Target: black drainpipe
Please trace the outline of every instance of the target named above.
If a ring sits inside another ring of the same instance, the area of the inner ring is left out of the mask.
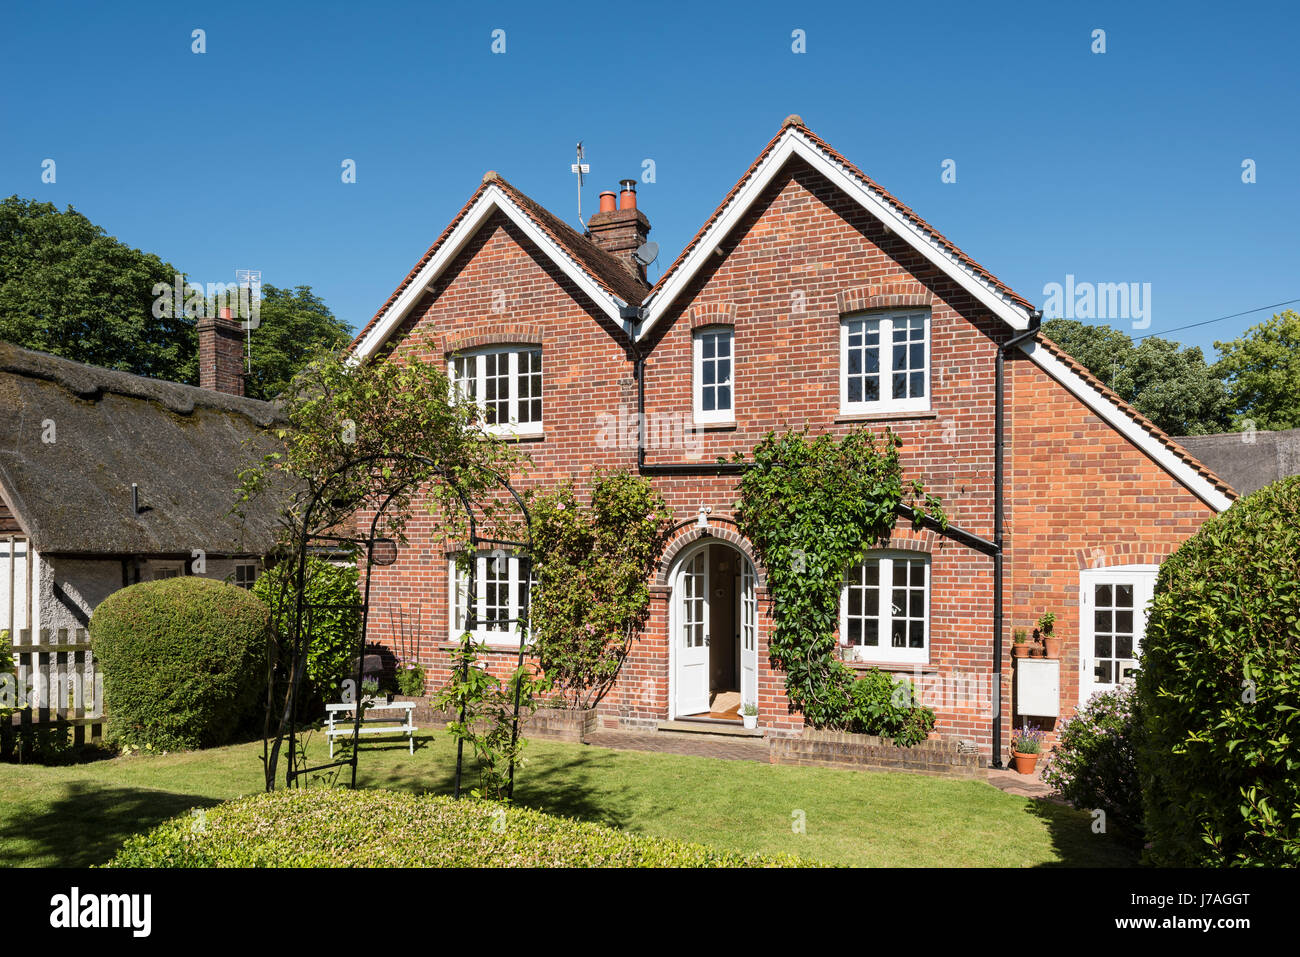
[[[635,380],[637,385],[637,415],[638,421],[637,444],[637,471],[644,475],[689,475],[716,476],[742,474],[747,464],[736,462],[708,463],[681,463],[647,464],[645,460],[645,357],[639,347],[637,339],[643,310],[636,307],[625,307],[621,312],[621,317],[629,321],[629,350],[633,359]]]
[[[1002,740],[1001,728],[1002,706],[1002,664],[1004,605],[1003,567],[1004,483],[1004,418],[1005,410],[1004,387],[1004,357],[1009,350],[1037,337],[1041,321],[1041,311],[1036,310],[1031,317],[1029,330],[1005,341],[998,346],[996,357],[995,400],[995,464],[993,557],[994,569],[993,649],[994,709],[992,728],[992,768],[1002,768],[1001,754]]]

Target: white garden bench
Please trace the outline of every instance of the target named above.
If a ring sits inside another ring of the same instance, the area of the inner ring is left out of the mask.
[[[413,722],[415,702],[411,701],[375,702],[365,706],[365,712],[362,717],[359,733],[384,735],[405,734],[408,738],[409,751],[413,756],[414,734],[417,729]],[[355,718],[349,716],[360,706],[356,703],[327,703],[327,723],[326,734],[332,759],[334,751],[334,738],[353,735]],[[378,711],[400,711],[405,711],[405,715],[373,715]],[[393,726],[393,722],[402,722],[397,726]]]

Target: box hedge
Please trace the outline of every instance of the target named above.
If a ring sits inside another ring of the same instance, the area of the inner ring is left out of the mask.
[[[112,594],[96,608],[90,623],[91,649],[101,665],[109,737],[121,744],[170,750],[215,746],[229,741],[254,710],[265,688],[265,658],[270,609],[246,590],[209,579],[187,576],[133,585]]]
[[[1144,731],[1137,748],[1150,860],[1162,865],[1197,866],[1300,864],[1300,665],[1300,476],[1279,481],[1240,501],[1206,523],[1161,566],[1149,617],[1137,684],[1138,708]]]
[[[635,835],[600,825],[552,816],[534,810],[488,802],[375,790],[312,788],[263,793],[172,819],[149,832],[129,838],[107,866],[123,868],[164,867],[708,867],[809,866],[790,856],[746,856],[697,844]]]

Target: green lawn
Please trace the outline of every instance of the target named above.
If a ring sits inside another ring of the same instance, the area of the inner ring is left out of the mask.
[[[594,821],[642,834],[696,841],[746,853],[785,852],[832,863],[865,866],[1088,866],[1133,864],[1133,855],[1104,836],[1092,834],[1088,815],[1053,804],[1008,795],[981,781],[948,780],[917,775],[778,766],[534,741],[528,747],[529,764],[518,773],[517,802],[558,815]],[[83,866],[104,863],[125,838],[176,814],[261,790],[261,741],[202,752],[113,758],[60,767],[0,764],[0,866]],[[418,738],[414,757],[404,745],[372,745],[363,750],[361,785],[440,794],[451,790],[456,745],[446,734]],[[313,764],[326,759],[320,736],[314,735],[308,750]],[[799,819],[805,824],[801,834],[792,825]]]

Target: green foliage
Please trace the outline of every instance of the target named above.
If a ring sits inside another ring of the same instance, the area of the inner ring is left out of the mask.
[[[1300,427],[1300,313],[1287,310],[1252,328],[1233,341],[1214,343],[1222,355],[1213,370],[1226,379],[1232,408],[1238,428],[1244,428],[1248,419],[1258,430],[1280,430]]]
[[[21,199],[16,194],[0,201],[0,338],[27,348],[130,373],[197,384],[197,339],[193,323],[183,318],[153,317],[154,287],[157,283],[173,284],[177,269],[157,257],[120,243],[71,207],[61,213],[53,204]]]
[[[444,365],[411,357],[402,362],[374,358],[349,367],[345,357],[322,351],[297,375],[283,402],[287,424],[275,430],[285,450],[269,454],[258,465],[240,473],[240,502],[268,492],[285,502],[281,538],[290,547],[303,535],[322,534],[356,520],[356,511],[387,501],[388,507],[375,532],[403,540],[414,497],[420,494],[429,512],[438,514],[450,538],[465,526],[461,496],[484,510],[485,530],[497,512],[489,495],[496,490],[495,475],[510,474],[521,461],[520,453],[482,429],[476,405],[453,393]],[[494,537],[509,538],[507,528]]]
[[[547,681],[534,676],[525,665],[518,666],[504,683],[478,664],[478,646],[467,632],[452,655],[452,670],[447,683],[434,697],[434,706],[454,716],[445,728],[452,737],[469,745],[478,762],[480,786],[473,794],[501,800],[508,794],[510,768],[518,769],[523,765],[522,754],[527,741],[515,731],[515,706],[518,699],[518,719],[521,725],[538,707],[538,696],[549,688]]]
[[[266,640],[270,617],[268,606],[242,588],[207,579],[189,576],[137,584],[113,593],[96,608],[89,625],[94,656],[101,663],[109,736],[122,744],[173,750],[213,746],[227,742],[252,712],[264,677]]]
[[[1129,336],[1106,325],[1095,325],[1074,320],[1050,319],[1042,323],[1043,333],[1162,430],[1173,435],[1211,434],[1226,431],[1230,426],[1228,394],[1217,368],[1210,368],[1198,347],[1182,348],[1180,344],[1157,337],[1147,337],[1135,346]]]
[[[671,513],[649,481],[621,470],[593,471],[589,490],[590,506],[580,503],[571,483],[533,496],[530,505],[534,548],[533,567],[539,583],[530,601],[529,626],[531,649],[564,701],[573,708],[592,708],[613,684],[631,643],[648,616],[650,595],[648,583],[663,544]]]
[[[316,557],[308,557],[304,587],[304,622],[309,628],[311,639],[307,667],[307,676],[315,693],[326,701],[341,701],[342,683],[353,673],[353,660],[357,657],[362,601],[358,586],[359,573],[355,565],[340,566]],[[271,568],[256,580],[251,591],[271,609],[274,632],[279,656],[286,654],[285,643],[289,640],[295,614],[296,596],[296,560],[287,560]]]
[[[935,715],[931,709],[914,704],[912,683],[907,678],[897,678],[873,667],[850,685],[847,730],[889,738],[898,746],[910,747],[925,740],[935,724]]]
[[[1137,685],[1143,728],[1138,755],[1151,860],[1161,865],[1196,866],[1300,864],[1300,679],[1300,479],[1291,476],[1241,500],[1207,523],[1162,564],[1150,610]]]
[[[671,839],[640,836],[601,825],[556,817],[534,810],[482,801],[454,801],[448,797],[404,794],[390,791],[311,788],[264,793],[177,817],[126,841],[108,866],[116,868],[173,867],[657,867],[738,867],[811,866],[789,855],[746,855]]]
[[[396,674],[396,683],[400,694],[410,697],[418,697],[424,695],[425,685],[425,674],[423,666],[417,662],[409,661],[399,665]]]
[[[1063,797],[1077,808],[1088,810],[1102,809],[1107,813],[1107,825],[1132,841],[1140,841],[1143,831],[1142,799],[1136,760],[1137,741],[1140,730],[1132,688],[1094,694],[1061,728],[1057,743],[1042,771],[1042,780],[1059,791]]]
[[[270,400],[284,392],[295,375],[303,368],[319,349],[338,350],[351,340],[350,327],[336,317],[310,286],[299,286],[291,290],[264,284],[261,288],[260,323],[251,333],[251,374],[245,379],[245,394],[253,398]]]
[[[838,440],[826,434],[810,439],[806,432],[769,433],[754,448],[752,465],[742,474],[736,510],[741,533],[749,539],[767,572],[768,589],[773,598],[774,629],[768,643],[772,664],[785,672],[787,697],[814,728],[845,729],[852,725],[853,673],[837,657],[839,594],[846,570],[861,562],[867,550],[889,538],[901,504],[922,505],[936,520],[945,521],[937,500],[925,494],[919,482],[903,483],[896,436],[887,431],[880,442],[866,429],[857,429]],[[870,689],[859,694],[869,699]]]

